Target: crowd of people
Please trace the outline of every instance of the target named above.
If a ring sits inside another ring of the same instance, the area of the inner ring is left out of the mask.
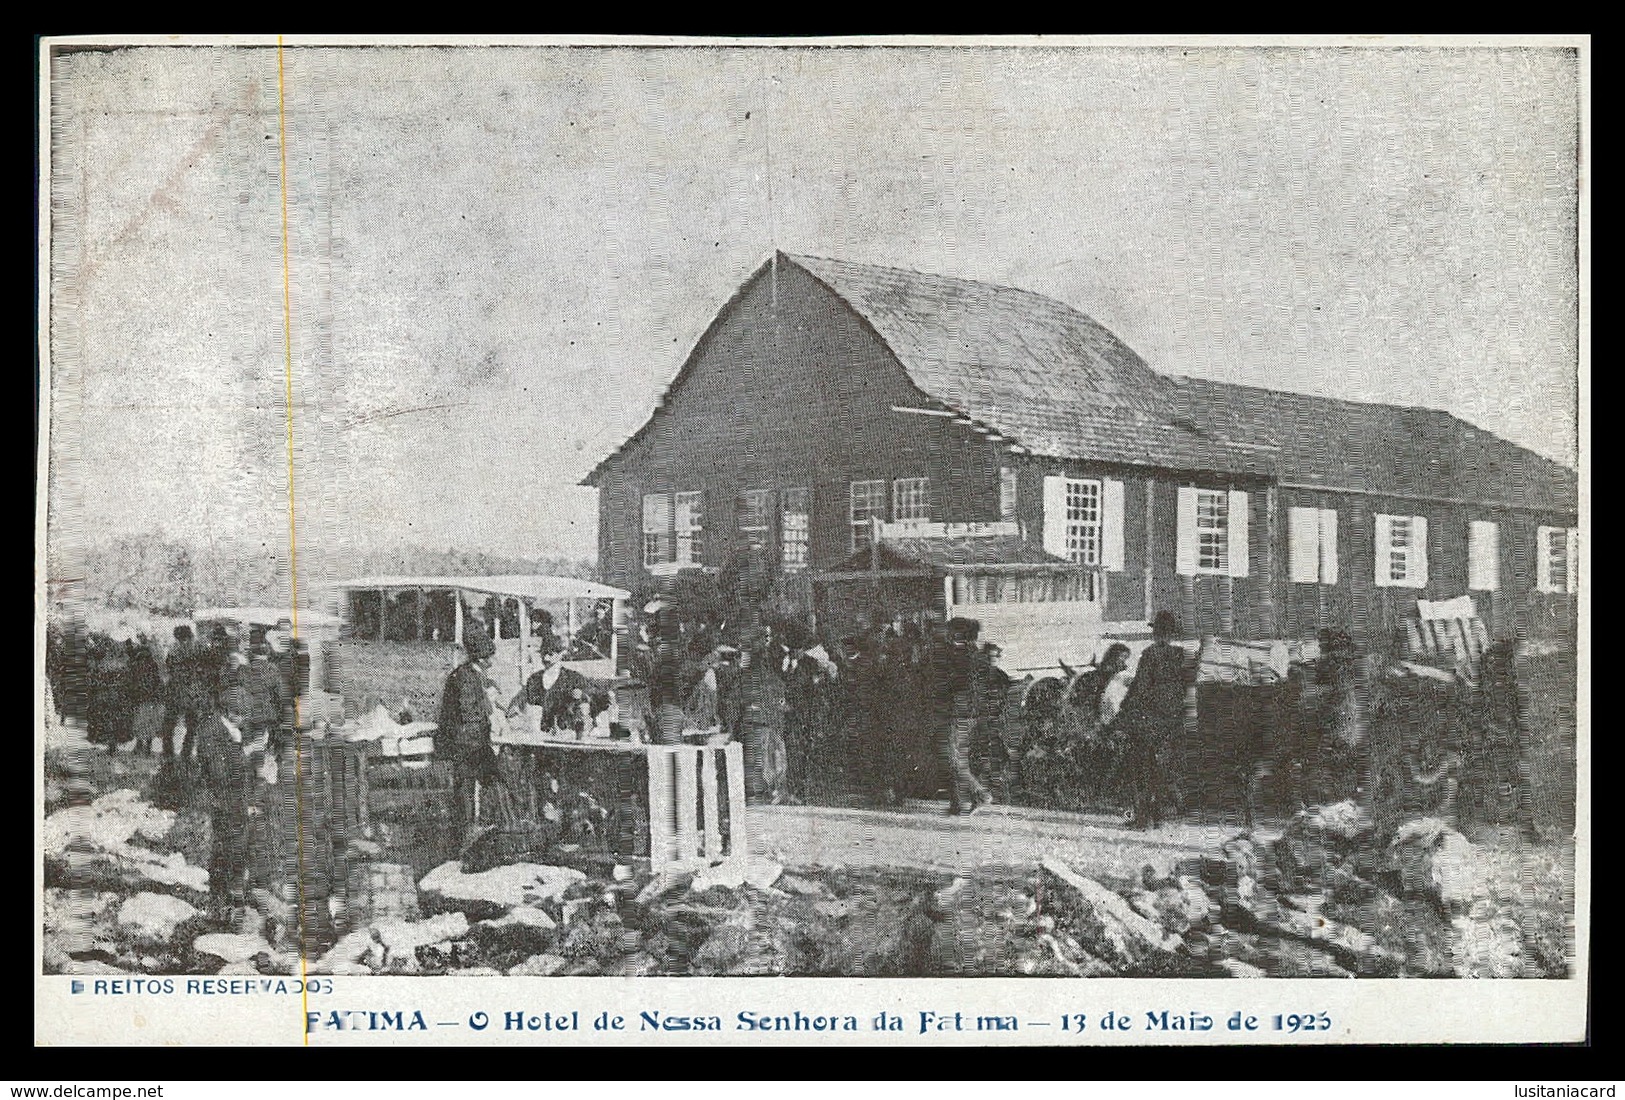
[[[802,802],[856,794],[877,806],[894,806],[909,798],[935,798],[946,788],[948,814],[972,814],[996,799],[1017,796],[1023,755],[1033,736],[1020,685],[1000,668],[1000,648],[980,638],[980,624],[970,618],[864,626],[832,645],[800,621],[756,621],[734,629],[713,618],[686,619],[657,601],[643,630],[643,675],[651,686],[650,740],[674,745],[696,730],[742,743],[748,799],[760,802]],[[1153,642],[1129,676],[1130,650],[1121,644],[1108,648],[1099,664],[1071,683],[1070,711],[1088,716],[1084,735],[1123,746],[1104,781],[1119,793],[1133,825],[1156,826],[1171,812],[1172,749],[1183,726],[1186,689],[1194,678],[1193,661],[1175,641],[1180,633],[1174,616],[1162,611],[1152,624]]]
[[[112,752],[163,756],[153,787],[155,802],[171,808],[201,800],[206,804],[211,820],[210,899],[215,917],[227,924],[248,920],[247,897],[251,884],[270,890],[276,875],[274,849],[279,759],[291,742],[298,719],[296,698],[308,689],[309,661],[305,646],[294,638],[291,620],[284,619],[256,643],[222,623],[215,624],[207,639],[199,639],[190,625],[178,625],[161,663],[152,642],[145,638],[118,643],[100,636],[61,643],[61,650],[80,649],[82,653],[59,652],[53,670],[63,685],[52,694],[67,701],[66,712],[82,707],[88,739]]]

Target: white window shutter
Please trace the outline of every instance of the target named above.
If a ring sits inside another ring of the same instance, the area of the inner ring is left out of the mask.
[[[1391,516],[1379,513],[1374,515],[1373,534],[1374,556],[1374,581],[1377,587],[1388,587],[1392,586],[1389,556],[1392,542]]]
[[[1571,594],[1578,592],[1578,530],[1570,528],[1567,533],[1566,552],[1567,575],[1566,580],[1567,584],[1566,591]]]
[[[1248,494],[1243,491],[1230,491],[1229,496],[1228,521],[1228,546],[1229,572],[1232,577],[1247,577],[1250,571]]]
[[[1043,548],[1046,552],[1061,558],[1067,558],[1066,531],[1066,478],[1059,476],[1045,476],[1043,484]]]
[[[1289,545],[1289,576],[1292,583],[1316,583],[1319,579],[1319,567],[1318,546],[1320,538],[1320,513],[1316,508],[1292,507],[1289,511],[1288,523]]]
[[[1552,536],[1556,529],[1541,525],[1537,530],[1536,544],[1537,590],[1541,592],[1555,592],[1555,579],[1552,575],[1552,563],[1551,554]]]
[[[1411,571],[1413,576],[1412,587],[1425,589],[1429,583],[1429,568],[1428,521],[1425,516],[1413,516],[1414,547],[1411,563],[1415,568]]]
[[[1124,484],[1119,480],[1105,479],[1102,483],[1102,499],[1101,560],[1104,568],[1113,572],[1122,572],[1124,568],[1124,535],[1125,523]]]
[[[1196,575],[1197,551],[1196,520],[1197,506],[1197,489],[1190,487],[1179,487],[1178,492],[1176,543],[1176,570],[1179,575],[1192,576]]]
[[[1338,512],[1334,509],[1321,509],[1319,513],[1319,538],[1320,560],[1319,579],[1323,584],[1338,584]]]
[[[1468,555],[1469,589],[1473,591],[1496,591],[1498,587],[1499,562],[1498,528],[1495,522],[1470,520],[1468,538]]]

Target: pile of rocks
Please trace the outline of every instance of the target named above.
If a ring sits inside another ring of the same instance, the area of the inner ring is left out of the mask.
[[[1044,881],[1060,930],[1079,946],[1069,959],[1084,972],[1143,975],[1287,977],[1416,976],[1508,977],[1537,972],[1526,960],[1516,878],[1498,872],[1492,856],[1441,820],[1423,817],[1406,823],[1381,844],[1369,819],[1353,802],[1299,811],[1274,843],[1263,843],[1247,832],[1228,840],[1215,852],[1179,863],[1164,877],[1148,866],[1138,887],[1117,892],[1079,875],[1058,858],[1044,861]]]

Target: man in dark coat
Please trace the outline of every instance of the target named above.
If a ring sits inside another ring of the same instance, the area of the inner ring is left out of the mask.
[[[278,755],[283,744],[282,729],[285,707],[289,701],[286,696],[286,686],[281,671],[273,661],[270,643],[263,642],[256,646],[245,676],[249,705],[247,729],[251,741],[265,741]]]
[[[949,790],[948,811],[950,815],[973,813],[992,801],[992,797],[971,769],[971,748],[977,725],[978,652],[976,646],[981,626],[976,620],[956,618],[949,625],[949,644],[943,654],[938,673],[941,693],[950,702],[950,718],[941,732],[939,746],[947,766]]]
[[[477,823],[476,783],[499,781],[491,738],[490,701],[486,691],[488,665],[495,652],[495,645],[485,631],[475,626],[465,636],[464,647],[467,658],[449,674],[443,689],[436,741],[436,755],[452,764],[454,778],[452,835],[460,851],[470,838],[470,831]]]
[[[543,731],[570,730],[579,733],[586,729],[590,720],[589,706],[594,693],[591,683],[580,673],[563,665],[564,652],[560,650],[549,655],[544,668],[531,675],[520,690],[508,704],[507,715],[516,717],[521,707],[527,705],[541,709],[540,727]]]
[[[283,713],[279,723],[278,742],[284,743],[290,740],[292,731],[303,723],[308,724],[308,715],[299,714],[299,700],[310,695],[310,654],[308,645],[304,639],[295,636],[291,619],[285,618],[279,620],[274,630],[268,633],[267,640],[271,646],[271,661],[281,679]]]
[[[837,683],[841,720],[859,787],[877,805],[890,805],[895,799],[895,782],[893,778],[897,763],[882,743],[884,704],[882,677],[882,654],[869,637],[853,634],[841,642],[841,670]]]
[[[732,684],[730,716],[733,720],[732,737],[742,743],[747,795],[749,801],[782,800],[785,762],[784,732],[787,704],[783,683],[778,672],[765,658],[771,645],[765,632],[756,632],[743,641],[739,659],[740,669]]]
[[[1012,760],[1006,740],[1006,712],[1012,685],[1012,678],[999,667],[1003,649],[993,643],[983,643],[977,652],[973,664],[973,689],[976,725],[971,747],[973,772],[1001,789],[1008,796]]]
[[[173,634],[175,641],[165,660],[168,677],[168,697],[162,732],[163,752],[166,757],[174,756],[174,731],[177,721],[184,719],[187,730],[182,747],[183,758],[191,754],[199,725],[210,710],[215,687],[209,666],[209,652],[195,643],[192,628],[183,624],[174,628]]]
[[[1183,730],[1187,689],[1193,681],[1193,663],[1186,651],[1173,643],[1180,633],[1177,621],[1169,611],[1159,611],[1152,622],[1153,644],[1141,654],[1132,682],[1114,724],[1126,743],[1126,763],[1133,798],[1131,825],[1136,828],[1156,827],[1172,809],[1173,752]]]
[[[133,709],[132,730],[136,739],[135,751],[141,755],[150,755],[151,741],[168,709],[165,684],[162,671],[149,645],[143,643],[136,647],[127,671],[130,703]]]
[[[829,697],[832,690],[831,679],[835,669],[809,629],[799,624],[792,624],[785,629],[785,654],[779,659],[786,695],[785,741],[787,754],[787,788],[793,799],[810,800],[815,777],[823,779],[822,773],[832,762],[821,759],[820,750],[829,725]]]
[[[243,913],[246,903],[249,837],[248,760],[245,751],[245,730],[251,703],[246,693],[235,688],[225,694],[215,712],[200,722],[197,734],[197,752],[207,794],[210,815],[211,851],[209,870],[209,891],[212,913],[217,920],[231,920]]]

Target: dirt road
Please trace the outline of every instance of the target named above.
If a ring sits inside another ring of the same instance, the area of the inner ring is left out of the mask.
[[[749,822],[751,850],[790,866],[833,866],[920,870],[960,874],[1034,870],[1045,855],[1057,854],[1082,873],[1105,880],[1135,880],[1147,863],[1166,873],[1181,858],[1212,851],[1240,830],[1233,824],[1171,824],[1143,832],[1125,829],[1111,816],[1055,813],[1016,807],[991,806],[970,817],[945,817],[940,803],[912,803],[897,811],[819,807],[764,806],[751,809]],[[1279,835],[1279,830],[1260,828],[1256,833],[1267,841]]]

